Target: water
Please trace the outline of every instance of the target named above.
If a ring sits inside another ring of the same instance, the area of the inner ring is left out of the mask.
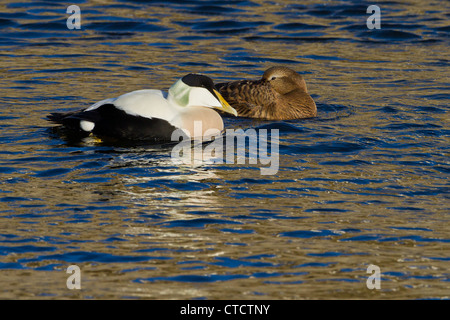
[[[449,3],[442,1],[377,2],[381,9],[381,30],[367,30],[367,3],[356,1],[227,1],[107,1],[97,2],[71,1],[81,7],[81,30],[67,30],[67,2],[18,0],[0,4],[1,79],[0,84],[0,271],[2,299],[123,299],[432,299],[449,298],[449,171]],[[277,175],[261,176],[259,164],[226,164],[176,165],[170,159],[170,148],[158,146],[143,147],[100,145],[94,141],[72,142],[54,132],[44,118],[50,112],[71,110],[136,89],[154,88],[165,89],[187,72],[202,72],[218,82],[247,78],[259,78],[264,70],[273,65],[286,65],[303,74],[319,111],[316,119],[274,122],[225,118],[226,127],[280,129],[280,166]],[[66,288],[68,266],[74,264],[81,268],[81,291]],[[381,272],[381,290],[366,287],[368,265],[377,265]]]

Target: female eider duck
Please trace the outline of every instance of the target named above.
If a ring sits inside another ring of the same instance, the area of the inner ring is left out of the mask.
[[[87,135],[92,134],[100,138],[104,137],[122,140],[145,141],[170,141],[173,131],[181,128],[189,138],[201,138],[197,135],[201,134],[203,138],[209,129],[222,131],[224,127],[222,118],[213,108],[236,115],[237,111],[232,108],[215,88],[212,79],[206,76],[197,74],[188,74],[171,86],[167,93],[157,90],[139,90],[124,94],[116,98],[102,100],[85,109],[67,113],[52,113],[47,117],[51,121],[63,125],[66,129]],[[201,121],[201,131],[193,126]]]
[[[279,66],[275,66],[266,70],[260,80],[243,80],[217,84],[216,88],[230,105],[237,110],[238,116],[271,120],[286,120],[316,117],[317,113],[317,109],[314,101],[308,93],[305,81],[302,76],[290,68]]]

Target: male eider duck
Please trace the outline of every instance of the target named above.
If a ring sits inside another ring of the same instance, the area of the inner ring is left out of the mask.
[[[238,116],[271,120],[286,120],[316,117],[317,113],[317,109],[314,101],[308,93],[305,81],[302,76],[290,68],[279,66],[275,66],[266,70],[260,80],[243,80],[217,84],[216,88],[230,105],[237,110]]]
[[[197,74],[188,74],[171,86],[167,93],[159,90],[139,90],[124,94],[116,98],[102,100],[85,109],[67,113],[53,113],[48,116],[48,120],[62,125],[68,130],[87,135],[93,134],[101,139],[102,137],[122,140],[155,141],[170,141],[173,131],[181,128],[189,138],[201,138],[197,135],[206,136],[209,129],[214,129],[220,132],[224,129],[222,117],[213,108],[236,115],[237,111],[232,108],[215,88],[212,79],[206,76]],[[193,127],[200,123],[201,130]]]

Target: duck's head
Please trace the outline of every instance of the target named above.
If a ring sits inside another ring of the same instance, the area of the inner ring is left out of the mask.
[[[205,107],[217,109],[224,112],[230,113],[237,116],[237,111],[229,105],[229,104],[214,87],[214,84],[212,79],[204,75],[196,74],[191,73],[178,80],[175,84],[170,87],[169,92],[169,99],[173,99],[180,107]]]
[[[289,68],[281,66],[276,66],[270,68],[265,71],[261,80],[269,83],[274,89],[276,91],[281,94],[286,94],[294,90],[301,90],[307,93],[307,89],[305,81],[301,75],[295,71]]]

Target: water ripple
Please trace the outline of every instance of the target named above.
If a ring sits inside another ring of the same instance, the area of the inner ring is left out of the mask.
[[[133,297],[151,299],[315,299],[356,298],[429,299],[448,297],[448,204],[448,104],[448,16],[441,3],[417,2],[406,4],[391,1],[381,3],[381,29],[367,29],[367,4],[356,1],[321,3],[316,2],[230,1],[110,1],[101,5],[77,1],[82,12],[81,30],[67,30],[67,4],[60,2],[14,0],[5,5],[0,15],[2,72],[0,103],[0,240],[1,298],[112,298]],[[220,82],[241,79],[259,79],[266,68],[280,64],[293,68],[304,76],[310,93],[318,107],[318,117],[308,120],[271,121],[224,117],[225,128],[269,132],[268,140],[279,130],[278,174],[261,176],[261,163],[220,163],[176,164],[169,155],[174,144],[159,146],[100,143],[90,138],[81,141],[70,137],[44,120],[48,113],[83,108],[99,100],[140,89],[167,89],[181,76],[190,72],[205,73]],[[78,264],[83,273],[82,290],[76,295],[65,287],[67,265]],[[382,270],[382,291],[367,290],[367,266],[376,263]]]

